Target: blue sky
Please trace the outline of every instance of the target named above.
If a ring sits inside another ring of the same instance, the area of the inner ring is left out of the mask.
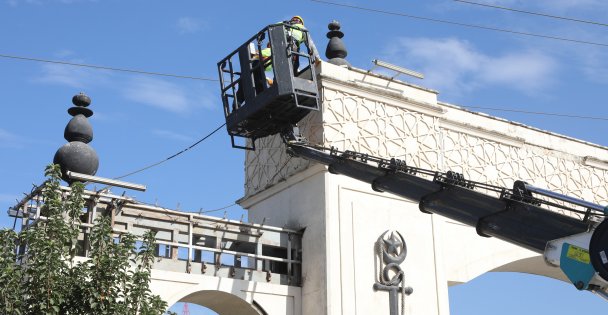
[[[448,25],[302,0],[228,1],[0,0],[0,54],[49,59],[209,78],[216,78],[216,62],[265,25],[286,19],[295,14],[302,15],[322,55],[326,45],[327,25],[333,18],[341,22],[349,52],[347,59],[357,68],[370,69],[372,59],[379,58],[426,74],[425,80],[408,79],[414,83],[439,90],[442,101],[459,105],[601,117],[607,117],[608,46],[586,45]],[[92,99],[94,139],[91,144],[100,156],[99,176],[115,177],[162,159],[188,146],[223,123],[217,82],[149,76],[0,58],[0,177],[0,209],[5,210],[35,183],[41,183],[44,166],[50,162],[56,150],[65,143],[63,130],[70,117],[67,113],[72,95],[84,90]],[[183,210],[214,209],[231,204],[243,194],[243,152],[231,149],[227,135],[222,131],[192,150],[164,164],[126,179],[150,187],[146,193],[129,193],[141,200]],[[580,293],[567,284],[534,276],[487,274],[467,284],[451,289],[452,314],[570,314],[574,305],[577,312],[606,310],[606,303],[588,293]],[[448,0],[404,1],[335,0],[335,2],[373,9],[593,42],[608,45],[608,28],[601,26],[560,21],[469,5]],[[608,145],[606,120],[590,120],[489,110],[480,111],[602,145]],[[478,0],[488,3],[607,23],[608,3],[600,0]],[[244,211],[233,206],[227,215],[239,219]],[[1,227],[13,223],[3,214],[0,219]],[[191,314],[210,314],[192,306]]]

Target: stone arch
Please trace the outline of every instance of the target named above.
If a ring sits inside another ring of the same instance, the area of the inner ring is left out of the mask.
[[[450,262],[447,266],[447,278],[449,285],[454,285],[468,282],[488,272],[514,272],[538,275],[568,282],[567,278],[559,268],[548,266],[544,260],[543,255],[499,240],[495,238],[484,238],[477,235],[472,228],[459,225],[457,228],[451,228],[445,231],[444,255],[448,256]]]
[[[190,293],[178,301],[183,302],[200,305],[208,308],[214,311],[220,315],[268,315],[259,304],[254,301],[250,303],[242,298],[234,294],[216,290],[201,290]]]
[[[535,275],[542,276],[570,283],[568,279],[559,267],[548,267],[542,255],[537,255],[512,261],[491,270],[491,272],[514,272],[530,274]]]
[[[594,314],[605,308],[605,300],[587,291],[578,291],[573,285],[542,275],[517,272],[489,272],[483,276],[468,283],[454,287],[450,289],[450,312],[454,314],[569,314]]]
[[[287,315],[301,315],[301,288],[297,287],[263,282],[259,282],[222,277],[157,270],[153,269],[150,287],[152,294],[158,294],[170,307],[179,302],[185,302],[204,306],[222,315],[272,315],[276,314]]]

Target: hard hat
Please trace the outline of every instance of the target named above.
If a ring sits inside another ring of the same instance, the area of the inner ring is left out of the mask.
[[[291,19],[291,20],[295,19],[299,19],[303,25],[304,23],[304,21],[302,17],[297,15],[295,17],[294,15]]]

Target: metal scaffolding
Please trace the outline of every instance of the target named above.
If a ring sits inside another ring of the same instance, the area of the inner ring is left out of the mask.
[[[156,259],[152,269],[208,275],[238,279],[296,286],[301,284],[301,245],[302,231],[251,223],[173,210],[140,202],[130,197],[116,195],[103,191],[84,191],[85,206],[82,210],[80,229],[78,240],[79,248],[78,259],[85,259],[89,257],[90,247],[89,237],[96,218],[100,216],[110,216],[115,239],[119,242],[121,234],[128,233],[141,237],[146,231],[153,230],[156,234]],[[40,212],[44,202],[41,194],[43,185],[39,185],[8,211],[9,216],[21,221],[21,231],[46,219]],[[71,188],[62,186],[61,191],[64,197],[70,194]]]

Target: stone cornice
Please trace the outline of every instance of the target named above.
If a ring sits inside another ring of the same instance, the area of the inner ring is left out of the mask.
[[[346,94],[356,95],[362,97],[375,101],[384,103],[437,117],[441,116],[446,112],[444,108],[435,104],[416,100],[412,98],[403,95],[402,91],[385,87],[377,86],[373,84],[359,80],[350,80],[346,81],[328,74],[320,73],[321,83],[323,87],[339,91]]]
[[[608,146],[606,146],[575,138],[535,127],[514,121],[498,117],[485,113],[474,111],[462,106],[452,104],[446,102],[438,101],[438,104],[446,107],[448,111],[452,109],[468,114],[494,121],[507,124],[533,132],[545,134],[552,137],[561,138],[565,140],[575,142],[579,144],[596,148],[604,151],[608,150]],[[551,150],[558,150],[563,151],[565,150],[552,147],[548,147],[541,142],[537,143],[532,140],[527,143],[533,145]],[[576,154],[575,152],[570,154]]]
[[[525,144],[525,140],[522,138],[510,136],[505,134],[475,126],[463,123],[451,121],[444,119],[439,119],[439,127],[453,131],[463,133],[485,139],[511,146],[516,147],[521,147]]]

